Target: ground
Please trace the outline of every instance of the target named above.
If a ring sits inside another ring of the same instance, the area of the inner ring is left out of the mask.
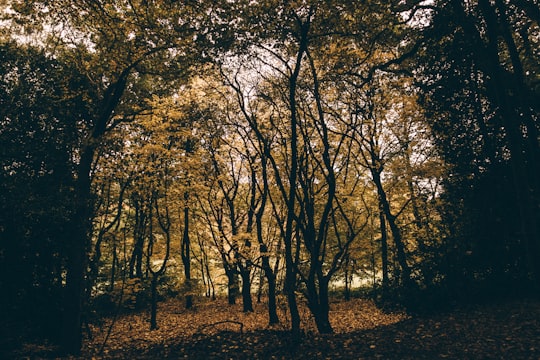
[[[158,330],[149,331],[148,312],[133,313],[105,319],[101,323],[90,325],[91,340],[87,339],[80,359],[540,359],[540,302],[536,300],[509,301],[456,308],[426,315],[414,315],[401,311],[382,311],[371,301],[366,299],[338,300],[331,302],[331,321],[336,333],[328,335],[318,335],[305,307],[301,307],[303,333],[299,341],[294,341],[286,330],[288,321],[285,300],[280,300],[281,325],[269,327],[265,303],[256,304],[254,313],[243,313],[241,304],[228,305],[225,300],[207,301],[197,301],[195,310],[185,310],[180,299],[159,303]],[[51,356],[50,348],[43,345],[27,344],[14,354],[14,358],[35,359]]]

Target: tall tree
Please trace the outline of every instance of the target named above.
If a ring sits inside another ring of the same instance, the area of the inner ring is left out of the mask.
[[[439,148],[450,166],[451,175],[446,183],[448,200],[461,218],[454,226],[460,230],[452,240],[460,244],[454,263],[475,264],[477,277],[489,281],[503,281],[510,286],[529,281],[529,273],[538,287],[540,268],[538,257],[540,253],[538,226],[539,206],[538,79],[539,59],[532,49],[538,46],[538,6],[529,1],[506,2],[482,0],[472,4],[459,1],[442,1],[437,3],[438,10],[425,34],[425,43],[420,60],[419,84],[423,95],[423,104],[428,110],[428,117]],[[456,268],[456,276],[467,277],[466,273]],[[452,221],[454,215],[447,211],[446,221]],[[463,259],[472,257],[474,261]]]
[[[96,152],[105,133],[112,130],[120,121],[131,118],[140,110],[141,100],[150,92],[157,93],[165,91],[180,74],[185,73],[187,58],[197,52],[187,50],[193,43],[194,25],[201,25],[203,21],[194,21],[192,17],[204,17],[207,13],[198,5],[194,8],[188,4],[147,2],[129,2],[120,4],[114,1],[85,1],[81,2],[59,1],[53,4],[39,1],[15,1],[11,3],[13,17],[18,19],[20,24],[24,24],[26,31],[34,32],[46,51],[65,58],[82,72],[97,90],[99,99],[95,104],[95,109],[84,131],[84,139],[77,151],[78,163],[74,199],[76,206],[68,226],[72,240],[68,247],[66,288],[64,306],[62,347],[66,353],[79,353],[81,346],[81,314],[88,245],[91,234],[91,192],[92,166]],[[150,81],[157,78],[162,81]]]
[[[7,324],[16,315],[19,323],[32,322],[30,328],[43,329],[45,334],[56,340],[59,335],[58,320],[62,313],[61,300],[64,265],[67,258],[66,248],[71,240],[66,223],[75,210],[72,201],[76,167],[73,155],[81,141],[79,127],[84,127],[93,113],[94,88],[73,64],[46,56],[42,49],[23,44],[1,41],[0,46],[0,56],[3,60],[0,66],[0,139],[3,145],[0,151],[0,196],[1,200],[0,219],[0,243],[2,276],[0,282],[4,292],[2,307]]]

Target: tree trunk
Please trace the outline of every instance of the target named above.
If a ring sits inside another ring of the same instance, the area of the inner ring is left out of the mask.
[[[258,273],[259,280],[259,284],[257,292],[257,302],[259,305],[262,301],[263,286],[264,270],[261,269]]]
[[[276,293],[276,276],[270,265],[269,257],[263,254],[262,258],[262,266],[268,285],[268,302],[269,324],[271,325],[279,323],[279,318],[277,314]],[[262,254],[267,253],[267,248],[265,243],[260,243],[260,250]]]
[[[82,346],[82,325],[81,320],[84,290],[85,277],[87,258],[87,246],[91,230],[91,226],[90,215],[91,211],[90,194],[90,170],[94,155],[94,149],[89,146],[82,149],[80,162],[78,172],[76,194],[76,211],[70,221],[70,225],[72,240],[68,246],[68,254],[66,266],[66,284],[63,302],[64,306],[61,331],[61,338],[60,345],[63,353],[77,355],[79,354]]]
[[[182,241],[182,249],[181,254],[184,267],[185,282],[187,286],[186,288],[188,292],[185,297],[185,309],[191,309],[193,305],[192,287],[191,280],[191,262],[190,249],[189,226],[189,208],[185,205],[184,212],[184,229]],[[187,191],[184,195],[184,198],[187,202],[188,196]]]
[[[82,339],[81,320],[84,288],[85,268],[86,252],[84,243],[86,231],[81,226],[73,230],[73,242],[69,248],[69,255],[66,267],[66,284],[63,303],[64,302],[60,345],[63,353],[77,355],[79,354],[82,346]]]
[[[322,275],[322,262],[320,258],[320,247],[316,244],[314,224],[310,223],[304,233],[304,239],[306,247],[310,246],[310,267],[308,275],[304,278],[306,287],[306,295],[309,308],[314,318],[319,333],[323,334],[332,333],[333,331],[329,321],[328,279]]]
[[[382,209],[379,211],[379,215],[381,238],[381,253],[382,275],[382,285],[383,295],[385,295],[389,285],[388,259],[388,251],[387,236],[386,223],[384,213]]]
[[[111,271],[110,282],[109,291],[111,292],[114,290],[116,273],[116,268],[118,264],[118,258],[116,246],[116,241],[114,241],[113,244],[113,250],[112,248],[113,255]]]
[[[268,302],[269,324],[271,325],[279,323],[279,318],[277,314],[276,293],[276,283],[275,274],[273,273],[268,265],[267,269],[265,271],[265,275],[267,279],[268,285]]]
[[[134,247],[132,253],[129,264],[129,278],[143,278],[142,263],[143,265],[143,252],[145,237],[146,218],[146,214],[142,204],[138,200],[132,201],[135,205],[135,225],[133,230],[133,234],[135,241]]]
[[[152,274],[151,285],[151,309],[150,326],[150,330],[154,330],[157,329],[157,286],[159,274],[158,273],[154,273]]]
[[[349,269],[350,263],[350,259],[349,255],[347,255],[344,260],[345,265],[344,266],[344,280],[345,284],[344,293],[344,299],[347,301],[351,300],[350,299],[350,280],[350,267]]]
[[[298,24],[301,26],[301,36],[294,69],[289,79],[289,90],[290,118],[290,157],[289,188],[288,195],[286,199],[287,207],[287,216],[286,220],[284,241],[285,253],[285,293],[286,291],[291,317],[291,331],[294,340],[298,340],[300,335],[300,319],[296,296],[296,281],[297,277],[295,267],[295,262],[293,256],[293,223],[295,219],[296,190],[298,182],[298,124],[296,104],[296,91],[302,60],[308,47],[308,36],[310,25],[309,19],[307,22]]]
[[[216,300],[214,283],[213,282],[210,271],[209,267],[208,262],[205,262],[205,270],[207,275],[208,283],[210,287],[210,296],[212,300]]]
[[[250,277],[251,273],[250,268],[248,264],[244,265],[240,265],[240,273],[242,280],[242,290],[243,308],[243,312],[254,312],[251,292],[251,281]]]
[[[66,267],[66,285],[64,297],[64,310],[62,322],[61,339],[60,343],[61,351],[67,354],[79,355],[82,345],[82,327],[81,320],[87,260],[87,247],[90,242],[92,231],[91,215],[93,207],[91,201],[91,170],[95,152],[95,145],[105,132],[110,119],[121,98],[126,87],[127,78],[133,68],[129,66],[119,76],[105,91],[99,115],[92,130],[91,134],[83,143],[80,150],[80,158],[75,185],[76,191],[75,199],[76,205],[76,210],[71,219],[68,227],[72,232],[72,241],[67,250],[68,256]]]
[[[238,281],[236,272],[227,265],[225,270],[228,281],[228,302],[231,306],[232,305],[236,304],[236,299],[238,295],[239,290],[238,285]]]
[[[315,281],[315,277],[308,281],[307,288],[308,305],[316,323],[317,329],[320,334],[329,334],[334,332],[329,320],[329,308],[328,285],[328,280],[320,274],[318,276],[318,290],[317,287],[317,281]]]

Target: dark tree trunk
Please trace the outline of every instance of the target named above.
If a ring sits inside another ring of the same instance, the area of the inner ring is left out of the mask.
[[[329,320],[328,278],[322,274],[322,262],[320,258],[320,247],[316,245],[314,224],[312,223],[307,226],[304,233],[306,246],[310,246],[310,269],[308,274],[304,279],[306,287],[306,297],[308,302],[308,306],[315,321],[318,332],[322,334],[333,333]]]
[[[259,284],[257,292],[257,302],[259,305],[262,301],[263,286],[264,270],[261,269],[258,273],[259,277]]]
[[[67,354],[79,355],[82,345],[81,317],[82,312],[85,272],[86,252],[84,244],[78,244],[86,237],[82,234],[87,232],[82,229],[75,228],[73,234],[73,243],[70,247],[68,252],[69,256],[66,266],[67,273],[66,276],[66,285],[64,295],[64,301],[62,325],[61,346],[63,352]]]
[[[214,284],[211,278],[208,269],[208,277],[211,289],[211,298],[212,300],[216,300],[215,289]]]
[[[212,279],[211,276],[210,270],[207,259],[205,262],[205,267],[206,275],[209,287],[209,296],[212,300],[216,300],[214,284]]]
[[[243,312],[254,312],[251,292],[251,281],[250,277],[251,273],[249,264],[240,266],[240,275],[242,279],[242,290],[243,308]]]
[[[152,274],[151,285],[151,307],[150,326],[150,330],[154,330],[158,328],[157,325],[157,286],[159,274],[158,273],[154,273]]]
[[[146,261],[147,265],[147,271],[152,275],[151,282],[151,307],[150,330],[154,330],[157,329],[157,306],[158,298],[157,287],[159,279],[165,272],[170,253],[170,248],[171,240],[170,231],[171,223],[168,209],[166,206],[163,215],[160,210],[159,204],[157,199],[150,199],[149,214],[149,238]],[[151,258],[153,252],[154,240],[153,222],[152,201],[154,204],[156,217],[162,231],[164,232],[166,240],[166,252],[161,265],[157,271],[153,269],[151,263],[152,263]]]
[[[213,281],[211,277],[209,266],[208,256],[205,249],[203,242],[199,235],[197,238],[200,250],[201,250],[201,258],[200,262],[201,266],[201,276],[205,284],[206,290],[206,297],[211,298],[215,301],[215,295]]]
[[[185,280],[187,287],[186,287],[188,292],[185,297],[185,309],[191,309],[193,305],[192,287],[191,280],[191,259],[190,248],[189,225],[189,208],[185,205],[184,212],[184,229],[182,243],[182,250],[181,254],[184,267]],[[184,195],[184,198],[187,202],[188,196],[187,191]]]
[[[382,284],[383,296],[388,289],[389,283],[388,260],[388,251],[387,236],[386,223],[384,213],[382,209],[379,211],[379,215],[381,238],[381,252],[382,274]]]
[[[268,301],[269,323],[270,325],[279,323],[279,318],[277,314],[276,293],[276,279],[275,274],[271,269],[269,261],[268,256],[263,256],[262,261],[264,273],[268,283]],[[263,253],[266,252],[266,247],[264,244],[260,247],[264,250],[261,250]]]
[[[81,320],[83,304],[87,258],[87,246],[89,242],[91,231],[91,225],[90,216],[91,212],[90,193],[91,193],[90,186],[91,181],[90,176],[90,170],[94,155],[94,148],[88,147],[82,150],[78,172],[76,200],[77,207],[70,224],[72,240],[69,244],[68,249],[68,255],[66,267],[66,284],[64,296],[64,304],[61,335],[61,348],[64,353],[76,355],[80,354],[82,343],[82,325]]]
[[[277,314],[276,293],[276,274],[270,266],[270,260],[268,254],[268,247],[265,243],[263,237],[263,224],[262,220],[268,197],[269,189],[267,167],[267,162],[269,155],[269,150],[265,142],[263,140],[261,159],[262,170],[263,188],[260,207],[256,214],[256,234],[260,252],[262,255],[262,269],[267,280],[268,286],[268,304],[269,324],[271,325],[279,323],[279,318]],[[276,260],[276,266],[279,261],[280,260]],[[260,287],[262,289],[262,283]]]
[[[239,293],[238,280],[236,271],[228,266],[226,264],[225,269],[226,274],[228,281],[228,302],[231,306],[232,305],[236,304],[236,299]]]
[[[277,314],[276,293],[276,283],[275,276],[272,272],[271,274],[266,274],[267,279],[268,283],[268,301],[269,323],[271,325],[279,323],[279,318]]]
[[[142,263],[143,265],[143,251],[145,239],[146,223],[147,220],[145,211],[141,202],[137,199],[132,202],[135,204],[135,226],[133,230],[133,235],[135,240],[135,244],[130,258],[129,267],[129,278],[143,278]]]
[[[304,23],[300,23],[301,31],[298,50],[294,70],[289,79],[289,85],[290,123],[290,158],[289,185],[288,194],[286,198],[287,208],[287,215],[285,227],[284,241],[285,253],[285,291],[287,296],[291,318],[291,331],[294,340],[298,340],[300,335],[300,319],[296,295],[296,291],[297,287],[296,283],[297,277],[295,266],[295,260],[293,256],[293,234],[295,218],[296,193],[298,181],[298,126],[296,94],[297,84],[303,57],[307,50],[308,46],[308,36],[310,25],[310,19]]]
[[[308,281],[307,288],[308,305],[313,316],[319,333],[324,334],[329,334],[334,332],[329,320],[329,309],[328,286],[328,282],[326,278],[322,277],[322,274],[319,274],[318,288],[314,276],[312,281]]]

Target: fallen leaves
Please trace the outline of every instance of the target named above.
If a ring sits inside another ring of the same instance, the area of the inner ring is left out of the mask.
[[[495,305],[481,306],[423,317],[414,317],[401,313],[386,313],[377,308],[370,300],[356,299],[349,302],[332,302],[330,317],[336,333],[327,335],[318,334],[308,311],[302,308],[304,332],[299,342],[294,341],[287,330],[286,307],[281,307],[282,325],[269,327],[265,304],[256,304],[254,313],[243,313],[241,305],[228,305],[225,300],[198,303],[196,309],[187,311],[182,309],[183,302],[173,300],[160,304],[158,316],[159,330],[149,331],[148,313],[128,314],[118,317],[103,352],[99,351],[111,320],[106,319],[101,326],[92,325],[93,341],[86,341],[82,359],[315,359],[476,359],[481,358],[540,359],[540,301],[507,302]],[[17,354],[34,358],[27,347],[25,354]]]

